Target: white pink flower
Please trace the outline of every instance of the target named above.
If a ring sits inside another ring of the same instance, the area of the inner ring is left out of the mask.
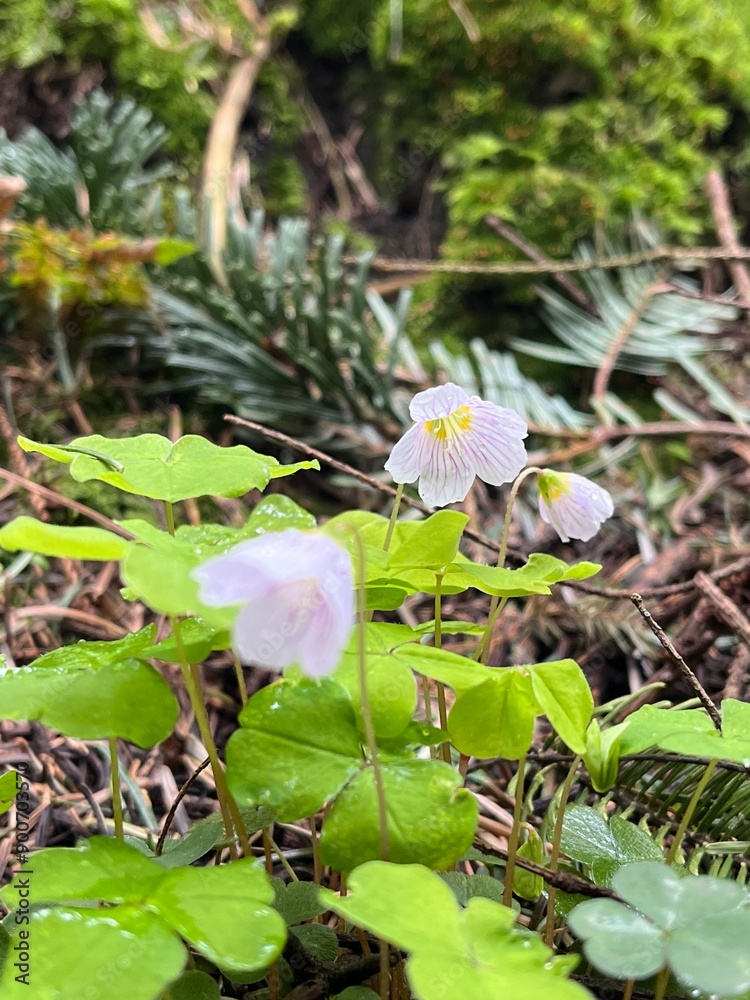
[[[526,424],[516,412],[467,393],[455,383],[447,383],[416,394],[410,405],[410,414],[415,423],[395,445],[385,466],[396,483],[412,483],[419,480],[418,491],[423,501],[430,507],[438,507],[464,500],[476,476],[488,484],[499,485],[512,481],[526,464],[526,452],[523,441],[528,432]]]
[[[350,555],[330,537],[321,533],[290,530],[271,532],[240,543],[230,550],[198,567],[192,574],[200,585],[200,601],[211,607],[241,605],[232,630],[233,646],[241,661],[277,671],[296,663],[310,677],[326,676],[336,668],[354,624],[355,598],[352,565]]]
[[[590,480],[577,474],[556,472],[544,469],[538,476],[539,510],[542,520],[554,528],[564,543],[573,538],[587,541],[597,532],[602,522],[612,516],[614,509],[612,498],[607,491]]]

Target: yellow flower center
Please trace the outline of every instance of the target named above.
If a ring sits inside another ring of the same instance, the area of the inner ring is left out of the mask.
[[[464,405],[451,412],[448,416],[426,421],[424,426],[428,433],[432,434],[442,443],[450,447],[460,435],[468,431],[471,427],[472,419],[470,406]]]
[[[570,488],[561,474],[546,470],[538,476],[538,490],[547,503],[556,501],[562,496],[570,492]]]

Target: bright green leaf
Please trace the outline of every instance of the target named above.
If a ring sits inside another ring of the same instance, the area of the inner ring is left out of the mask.
[[[514,869],[513,882],[513,892],[523,899],[530,900],[535,900],[541,895],[545,888],[545,884],[542,877],[524,869],[519,866]],[[527,840],[518,848],[518,856],[542,866],[545,861],[545,849],[543,840],[534,829],[528,832]]]
[[[52,557],[107,561],[121,559],[130,546],[130,542],[112,532],[97,527],[71,527],[52,525],[27,516],[19,516],[0,528],[0,546],[9,551],[25,550]]]
[[[583,753],[586,748],[585,734],[594,708],[594,702],[589,685],[581,669],[573,659],[536,664],[525,668],[530,672],[533,692],[543,712],[562,740],[576,753]]]
[[[469,520],[469,516],[454,510],[441,510],[429,516],[425,521],[417,523],[407,537],[401,544],[391,548],[390,567],[398,573],[399,569],[407,567],[426,568],[440,572],[452,563],[458,551],[458,547],[464,530]]]
[[[20,777],[16,771],[11,770],[0,775],[0,816],[8,811],[13,803],[21,781]]]
[[[419,863],[431,868],[446,868],[460,858],[471,844],[476,831],[478,807],[475,797],[461,786],[461,779],[453,769],[442,761],[411,760],[400,763],[382,763],[381,767],[388,818],[388,857],[399,864]],[[369,767],[350,782],[335,801],[324,823],[320,845],[322,861],[336,869],[349,871],[366,862],[382,856],[379,828],[379,812],[373,772]]]
[[[533,737],[534,721],[539,709],[532,687],[531,676],[525,668],[504,668],[491,671],[492,676],[484,683],[465,692],[458,697],[449,715],[449,730],[453,744],[463,753],[481,758],[501,756],[511,760],[517,759],[530,748]]]
[[[514,929],[515,913],[486,898],[471,898],[466,909],[460,909],[447,885],[436,875],[419,866],[402,866],[373,861],[353,872],[348,881],[349,894],[343,899],[326,892],[330,907],[347,919],[410,952],[406,968],[413,994],[421,1000],[486,1000],[490,997],[522,997],[526,1000],[583,1000],[589,995],[580,987],[562,978],[551,957],[551,953],[540,940]]]
[[[230,737],[226,752],[228,779],[233,792],[240,802],[270,806],[282,821],[291,821],[312,815],[327,801],[331,799],[363,765],[360,739],[351,702],[347,692],[333,680],[325,679],[319,682],[303,681],[298,684],[282,681],[262,689],[252,697],[240,715],[241,728]]]
[[[6,1000],[81,1000],[153,1000],[179,974],[187,958],[185,947],[156,914],[129,907],[118,907],[105,910],[43,909],[32,914],[28,932],[31,949],[29,979],[25,982],[17,978],[19,970],[7,961],[0,977],[0,995]],[[21,925],[15,934],[27,929]]]
[[[282,917],[269,905],[273,898],[273,890],[263,870],[250,858],[238,860],[229,866],[196,868],[192,867],[174,869],[165,873],[159,885],[148,895],[148,905],[156,910],[162,918],[200,953],[228,972],[241,972],[264,969],[277,958],[286,941],[286,929]]]
[[[112,439],[97,435],[78,438],[69,446],[80,451],[72,457],[63,449],[37,444],[24,439],[23,447],[70,464],[71,475],[77,482],[100,480],[127,492],[173,503],[206,495],[235,498],[253,489],[264,489],[270,480],[272,468],[279,463],[273,458],[258,454],[243,445],[222,448],[197,435],[186,435],[173,444],[168,438],[155,434],[144,434],[135,437]],[[95,458],[92,453],[97,453],[105,459]]]
[[[145,648],[152,644],[156,627],[150,626],[133,635],[113,642],[82,642],[45,653],[29,667],[0,668],[0,711],[5,719],[36,720],[69,736],[84,739],[124,738],[144,748],[153,746],[168,736],[177,720],[178,706],[172,691],[164,680],[150,665],[134,658]]]

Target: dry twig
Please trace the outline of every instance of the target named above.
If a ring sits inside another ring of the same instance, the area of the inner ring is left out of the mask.
[[[683,677],[694,691],[704,707],[718,732],[721,732],[721,715],[701,683],[666,635],[664,631],[645,607],[641,594],[632,594],[631,600],[651,630],[678,668]]]

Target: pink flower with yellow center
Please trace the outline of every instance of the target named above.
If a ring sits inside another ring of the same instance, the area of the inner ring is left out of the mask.
[[[349,554],[330,537],[321,533],[290,529],[278,532],[271,532],[240,543],[194,570],[192,576],[200,584],[200,600],[210,607],[239,606],[232,632],[233,648],[242,662],[277,671],[296,663],[307,676],[318,677],[331,673],[337,666],[354,625],[355,599],[352,563]]]
[[[604,489],[585,477],[572,473],[560,473],[545,469],[538,475],[539,509],[542,520],[553,527],[564,543],[573,538],[587,541],[597,532],[602,522],[611,517],[614,511],[614,505],[610,494]]]
[[[523,441],[528,432],[526,424],[516,412],[467,393],[455,383],[447,383],[416,394],[410,405],[410,414],[415,423],[396,444],[385,466],[395,482],[401,484],[419,481],[418,490],[423,502],[432,508],[464,500],[476,476],[491,485],[500,485],[512,481],[526,464],[526,452]]]

